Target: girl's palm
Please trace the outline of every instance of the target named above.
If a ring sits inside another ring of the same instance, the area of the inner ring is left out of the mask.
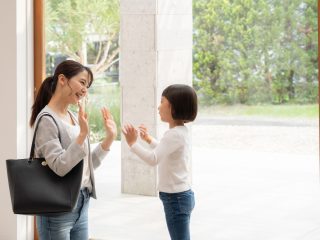
[[[122,131],[124,135],[129,146],[131,146],[137,141],[138,135],[138,131],[130,124],[125,125],[122,129]]]
[[[148,131],[146,127],[142,124],[139,126],[139,131],[141,139],[142,139],[147,142],[149,143],[151,142],[151,138],[149,134],[148,135]]]

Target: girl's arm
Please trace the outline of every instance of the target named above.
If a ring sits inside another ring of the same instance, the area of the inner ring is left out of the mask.
[[[150,165],[154,166],[158,164],[165,156],[170,154],[175,151],[181,147],[181,141],[179,140],[179,136],[175,133],[171,131],[166,133],[159,143],[155,148],[150,150],[143,147],[143,146],[136,142],[138,134],[138,131],[131,125],[126,125],[122,131],[126,138],[127,143],[130,147],[131,151],[141,158],[144,161]]]
[[[148,143],[149,144],[151,148],[155,148],[158,144],[159,142],[154,138],[150,135],[149,134],[147,129],[142,123],[139,127],[139,131],[141,139]]]

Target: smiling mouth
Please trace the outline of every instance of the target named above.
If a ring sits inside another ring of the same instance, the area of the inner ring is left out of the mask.
[[[76,96],[79,100],[85,96],[79,93],[74,94],[76,95]]]

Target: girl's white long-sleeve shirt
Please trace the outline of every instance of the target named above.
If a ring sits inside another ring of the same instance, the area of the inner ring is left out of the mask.
[[[131,151],[134,153],[147,163],[153,166],[158,165],[158,188],[159,192],[174,193],[190,190],[191,186],[189,164],[189,160],[190,158],[188,130],[186,126],[177,126],[166,131],[162,139],[158,142],[153,138],[150,145],[152,149],[146,149],[137,142],[131,146]]]

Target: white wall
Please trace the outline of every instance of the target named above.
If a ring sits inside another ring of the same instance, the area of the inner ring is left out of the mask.
[[[27,157],[28,151],[30,130],[27,124],[27,120],[29,116],[33,85],[32,76],[33,75],[32,52],[32,19],[32,0],[18,0],[14,1],[0,0],[0,9],[2,10],[0,16],[0,43],[1,55],[0,59],[1,73],[1,83],[0,106],[1,111],[0,124],[0,144],[1,148],[0,155],[0,194],[1,198],[0,211],[0,239],[15,240],[25,240],[33,238],[33,232],[32,227],[33,217],[15,216],[12,212],[6,172],[5,160],[9,158]]]

